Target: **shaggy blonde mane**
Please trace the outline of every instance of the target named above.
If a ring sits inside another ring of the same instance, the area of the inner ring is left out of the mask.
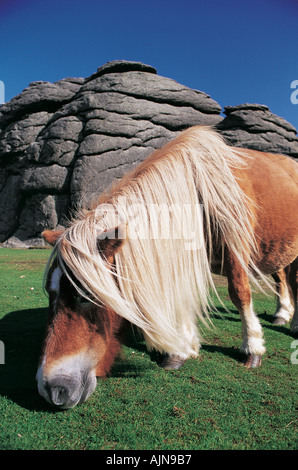
[[[58,241],[52,256],[57,255],[60,264],[66,275],[71,271],[82,289],[76,286],[83,296],[87,294],[93,302],[105,305],[141,329],[144,335],[148,348],[184,357],[197,356],[199,345],[197,317],[205,323],[210,303],[210,290],[214,289],[210,265],[214,246],[227,246],[247,269],[248,253],[254,252],[254,241],[251,228],[252,216],[248,208],[247,200],[233,173],[233,169],[245,167],[246,159],[236,150],[226,145],[220,136],[208,127],[196,126],[184,131],[174,140],[155,152],[97,200],[90,209],[82,209]],[[126,229],[124,242],[114,256],[114,265],[110,264],[99,247],[101,238],[112,229],[120,225]]]

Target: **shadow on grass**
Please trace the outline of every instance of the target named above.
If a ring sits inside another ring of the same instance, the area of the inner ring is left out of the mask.
[[[273,314],[269,314],[266,310],[262,313],[257,313],[257,316],[261,321],[262,328],[272,330],[291,337],[293,335],[289,329],[289,325],[274,325],[273,322],[274,319]],[[222,320],[232,322],[241,322],[239,312],[235,309],[231,309],[228,311],[221,307],[217,308],[218,313],[215,312],[212,316],[212,318],[218,320]]]
[[[240,364],[244,363],[247,358],[246,358],[245,354],[241,352],[238,348],[234,347],[226,347],[214,345],[203,345],[202,348],[203,351],[206,351],[212,354],[218,353],[231,359]]]
[[[289,328],[289,324],[283,325],[274,325],[273,322],[273,314],[268,314],[266,311],[258,315],[259,319],[263,320],[262,325],[264,328],[278,332],[284,335],[292,337],[293,335],[290,330]],[[266,323],[263,322],[265,321]]]
[[[0,337],[4,344],[5,348],[5,363],[0,366],[0,395],[5,396],[27,409],[39,411],[47,409],[44,402],[38,393],[35,379],[47,317],[47,308],[42,308],[38,309],[30,309],[15,311],[8,314],[0,320]]]
[[[142,360],[140,364],[134,357],[129,358],[124,356],[123,350],[121,350],[119,355],[116,359],[114,364],[112,367],[110,374],[111,377],[137,377],[146,370],[150,367],[150,363],[151,361],[151,366],[154,367],[160,364],[165,357],[157,351],[148,351],[145,341],[140,331],[135,327],[131,325],[127,332],[123,342],[123,346],[127,346],[129,348],[133,351],[140,353],[143,355],[149,356],[150,360],[149,363],[144,364]]]
[[[47,319],[48,308],[41,308],[39,309],[30,309],[15,311],[8,314],[0,320],[0,339],[4,343],[5,353],[5,363],[0,365],[0,395],[5,396],[21,406],[32,411],[49,411],[55,413],[60,412],[48,404],[38,393],[36,378],[35,380]],[[116,360],[111,375],[131,377],[137,376],[140,371],[138,365],[130,361],[121,360],[121,355],[120,359]],[[130,331],[124,344],[140,352],[148,353],[144,341],[139,333]],[[152,352],[150,355],[152,361],[158,362],[160,359],[160,354]]]

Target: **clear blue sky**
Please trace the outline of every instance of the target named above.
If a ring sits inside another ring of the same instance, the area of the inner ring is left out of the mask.
[[[89,76],[101,65],[110,60],[121,59],[140,61],[154,66],[159,74],[173,79],[185,85],[206,92],[223,107],[247,102],[267,104],[272,112],[287,119],[298,129],[298,105],[291,104],[291,82],[298,79],[298,0],[97,0],[0,0],[0,78],[5,84],[5,96],[6,102],[20,92],[32,81],[38,80],[55,81],[67,77]]]

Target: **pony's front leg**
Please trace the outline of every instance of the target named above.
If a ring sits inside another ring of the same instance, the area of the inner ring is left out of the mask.
[[[181,368],[183,366],[187,359],[177,355],[172,355],[166,354],[160,365],[164,370],[177,370]]]
[[[261,366],[262,356],[265,352],[262,327],[253,309],[251,291],[248,276],[245,270],[237,259],[232,254],[226,254],[226,269],[228,280],[228,289],[231,300],[238,310],[241,318],[242,326],[242,337],[243,341],[240,350],[247,355],[245,366],[251,368]]]
[[[190,320],[188,323],[184,323],[180,328],[180,336],[177,340],[177,348],[174,350],[166,352],[160,366],[166,370],[176,370],[180,369],[189,358],[194,358],[198,356],[200,345],[197,326],[194,320]],[[164,347],[164,352],[168,348]]]

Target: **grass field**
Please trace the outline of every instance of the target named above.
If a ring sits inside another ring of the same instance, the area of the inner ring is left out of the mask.
[[[42,290],[42,279],[44,267],[49,254],[49,250],[13,250],[2,248],[0,252],[0,340],[5,344],[5,364],[0,365],[0,449],[49,450],[143,450],[226,450],[231,449],[274,450],[292,450],[297,448],[297,385],[298,365],[291,362],[293,341],[288,326],[273,326],[271,322],[275,306],[275,299],[259,293],[254,294],[254,303],[264,330],[267,352],[260,369],[246,370],[241,363],[242,357],[238,350],[241,340],[241,323],[238,315],[228,298],[225,282],[222,278],[217,278],[218,289],[224,302],[231,310],[215,316],[213,331],[204,331],[203,347],[198,358],[189,360],[181,370],[166,372],[159,367],[157,355],[148,353],[142,340],[131,335],[113,369],[111,378],[99,380],[97,388],[86,403],[66,411],[55,411],[38,395],[35,379],[37,364],[47,313],[47,299]]]

